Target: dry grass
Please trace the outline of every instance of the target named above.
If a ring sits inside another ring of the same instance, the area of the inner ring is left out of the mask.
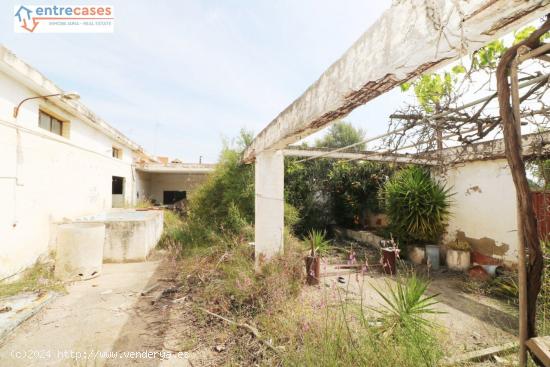
[[[12,296],[24,292],[31,292],[51,290],[60,291],[64,290],[64,287],[61,281],[54,279],[53,274],[53,265],[44,263],[38,262],[36,264],[24,271],[20,278],[12,282],[4,282],[0,283],[0,298]]]

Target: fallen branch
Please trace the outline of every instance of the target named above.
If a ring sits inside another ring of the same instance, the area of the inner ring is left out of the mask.
[[[218,314],[212,312],[202,307],[197,308],[211,316],[215,317],[226,322],[231,325],[234,325],[238,327],[247,330],[251,334],[259,341],[279,356],[281,357],[280,350],[275,347],[261,337],[261,335],[258,330],[254,327],[245,323],[239,323]]]
[[[159,283],[155,283],[155,284],[147,288],[141,292],[141,296],[145,296],[146,295],[160,286],[160,284]]]
[[[175,286],[177,287],[170,287],[165,289],[156,296],[151,302],[153,305],[159,301],[162,298],[170,294],[173,294],[178,292],[180,288],[180,287]]]

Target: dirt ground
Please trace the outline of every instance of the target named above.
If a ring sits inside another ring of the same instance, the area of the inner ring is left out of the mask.
[[[0,344],[0,366],[157,366],[161,367],[192,366],[215,366],[226,364],[231,353],[245,345],[253,346],[244,353],[253,353],[258,350],[257,341],[246,332],[240,333],[221,321],[196,311],[193,300],[175,290],[180,286],[178,265],[173,258],[164,253],[149,262],[122,264],[105,264],[101,277],[69,285],[67,294],[58,298],[21,326]],[[442,271],[430,273],[430,294],[438,294],[437,310],[443,312],[433,317],[439,325],[441,338],[448,354],[458,354],[514,341],[518,323],[513,311],[503,302],[478,294],[464,291],[467,280],[463,275]],[[336,289],[345,290],[346,297],[358,300],[362,298],[366,306],[378,307],[383,301],[374,288],[382,290],[395,284],[396,278],[382,274],[377,266],[378,252],[367,248],[362,250],[372,266],[366,274],[350,274],[349,270],[336,269],[333,265],[323,266],[324,275],[320,287],[305,287],[302,296],[305,306],[317,302]],[[145,296],[140,293],[156,284],[160,285]],[[338,258],[331,261],[341,263],[346,259]]]
[[[13,367],[28,366],[171,366],[172,353],[164,347],[165,331],[169,320],[173,294],[167,292],[157,301],[162,292],[176,286],[176,264],[164,253],[146,262],[118,264],[104,264],[102,274],[96,278],[71,284],[67,288],[67,294],[60,296],[33,317],[25,322],[2,342],[0,349],[0,365]],[[156,283],[160,285],[144,297],[140,293]],[[189,365],[184,358],[180,357],[177,365],[185,366]]]
[[[416,267],[416,272],[428,277],[430,281],[428,295],[437,295],[438,304],[434,308],[441,313],[431,317],[440,327],[439,334],[447,355],[456,355],[471,351],[483,349],[516,341],[518,327],[517,310],[502,300],[497,299],[486,296],[479,292],[468,291],[476,288],[465,274],[448,271],[443,268],[437,271],[433,271],[428,274],[425,267]],[[346,258],[332,258],[321,270],[330,275],[321,277],[324,291],[338,287],[347,291],[353,299],[358,300],[362,298],[363,304],[367,307],[378,307],[384,303],[382,297],[376,292],[375,288],[382,291],[396,284],[397,278],[383,273],[381,267],[377,266],[380,258],[379,251],[369,247],[358,247],[356,251],[361,259],[366,258],[371,265],[368,271],[363,274],[350,274],[348,269],[336,269],[334,263],[345,263]],[[397,269],[403,273],[411,271],[410,266],[402,266]]]

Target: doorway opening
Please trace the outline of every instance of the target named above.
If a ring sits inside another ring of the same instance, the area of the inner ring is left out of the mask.
[[[123,177],[116,176],[112,176],[112,207],[115,208],[120,208],[124,207],[124,188],[125,178]]]

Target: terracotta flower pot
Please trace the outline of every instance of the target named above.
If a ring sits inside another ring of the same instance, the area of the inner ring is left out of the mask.
[[[305,257],[306,272],[307,276],[306,281],[308,285],[315,285],[319,284],[320,276],[320,270],[321,258],[318,256],[310,256]]]

